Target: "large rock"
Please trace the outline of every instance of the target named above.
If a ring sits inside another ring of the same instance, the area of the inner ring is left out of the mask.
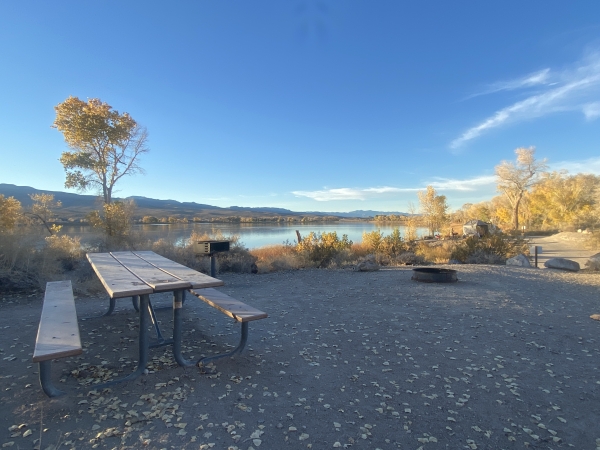
[[[585,265],[588,269],[595,270],[600,270],[600,253],[597,253],[589,258],[589,259],[585,264]]]
[[[363,271],[365,272],[376,271],[380,268],[378,264],[370,260],[364,260],[366,261],[359,262],[354,268],[355,271]]]
[[[523,254],[519,254],[514,257],[507,259],[506,264],[507,265],[523,267],[529,268],[532,266],[531,265],[528,258],[524,255]]]
[[[577,262],[564,258],[553,258],[548,260],[544,263],[545,267],[576,272],[580,270],[580,266]]]

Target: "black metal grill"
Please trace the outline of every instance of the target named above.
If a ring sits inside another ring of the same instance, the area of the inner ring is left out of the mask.
[[[198,255],[211,255],[218,252],[226,252],[230,250],[230,242],[228,241],[206,240],[208,241],[197,241],[193,243],[194,253]]]

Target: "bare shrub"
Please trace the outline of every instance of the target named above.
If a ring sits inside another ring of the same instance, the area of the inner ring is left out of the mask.
[[[44,272],[49,273],[60,273],[73,271],[82,259],[83,255],[80,238],[76,237],[71,237],[64,235],[52,235],[45,239],[46,243],[45,247],[40,251],[42,258]]]
[[[436,264],[446,264],[451,258],[452,253],[455,247],[455,243],[451,241],[435,241],[430,243],[426,242],[421,242],[416,245],[415,249],[415,253],[421,256],[425,261]]]
[[[362,242],[358,243],[353,243],[351,247],[350,248],[351,254],[354,259],[358,259],[363,258],[370,254],[371,252],[369,247]]]
[[[424,263],[424,257],[415,253],[411,251],[402,253],[395,258],[395,263],[401,265],[420,265]]]
[[[494,253],[489,252],[482,250],[477,250],[467,257],[465,261],[468,264],[494,264],[498,265],[505,264],[506,258]]]

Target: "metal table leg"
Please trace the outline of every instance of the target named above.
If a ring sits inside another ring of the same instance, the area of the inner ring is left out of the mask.
[[[165,343],[165,339],[163,337],[159,327],[155,312],[150,300],[149,299],[147,308],[152,322],[157,335],[157,343],[153,346],[159,346]]]
[[[139,329],[138,349],[139,355],[138,364],[137,368],[134,372],[127,376],[101,384],[92,387],[102,389],[117,383],[134,380],[144,373],[148,360],[148,351],[149,347],[147,334],[148,320],[148,314],[147,314],[149,302],[149,294],[140,295]]]
[[[132,297],[132,303],[134,308],[136,312],[139,312],[139,296],[137,295],[133,296]]]
[[[182,309],[185,296],[185,290],[178,290],[173,292],[173,354],[175,359],[180,366],[194,366],[195,362],[186,360],[181,354],[182,324]]]

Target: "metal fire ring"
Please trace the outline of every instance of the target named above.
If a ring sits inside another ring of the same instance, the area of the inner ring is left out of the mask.
[[[449,283],[458,281],[457,276],[457,271],[451,269],[429,268],[413,268],[413,274],[411,278],[413,280],[421,282],[436,283]]]

